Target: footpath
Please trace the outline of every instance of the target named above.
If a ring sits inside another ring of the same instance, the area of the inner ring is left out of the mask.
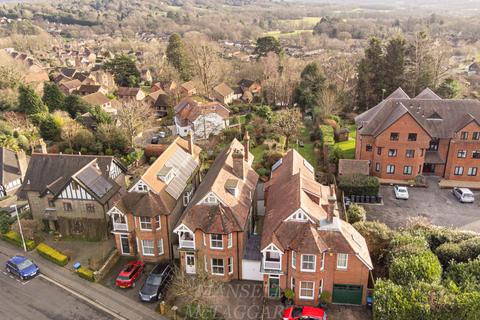
[[[54,264],[39,256],[35,250],[27,253],[16,247],[3,241],[0,241],[0,253],[11,257],[15,255],[20,255],[28,257],[34,261],[39,267],[43,276],[48,280],[97,307],[107,312],[118,319],[123,320],[169,320],[141,304],[140,302],[136,302],[116,292],[97,283],[92,283],[80,278],[72,271]]]

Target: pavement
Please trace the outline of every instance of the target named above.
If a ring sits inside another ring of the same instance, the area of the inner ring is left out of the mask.
[[[39,277],[64,290],[92,306],[103,311],[108,314],[114,319],[127,320],[167,320],[167,319],[140,303],[132,300],[116,292],[97,283],[92,283],[80,278],[70,270],[56,265],[39,256],[35,251],[27,253],[23,253],[21,249],[0,240],[0,253],[9,257],[16,255],[21,255],[26,256],[33,260],[40,268],[42,274]],[[85,318],[69,318],[57,318],[60,319],[78,319],[82,320]],[[98,319],[95,317],[88,317],[84,319]],[[64,304],[64,300],[59,300],[58,303]],[[37,319],[34,317],[27,317],[26,319]],[[47,304],[50,311],[50,304]],[[58,319],[56,318],[47,318],[50,319]],[[17,317],[16,319],[24,319]]]
[[[44,278],[40,276],[27,281],[22,281],[6,272],[4,267],[8,257],[0,253],[0,302],[0,309],[1,319],[6,320],[13,319],[17,320],[22,319],[51,320],[76,319],[80,320],[97,319],[102,320],[115,319],[115,317],[90,304],[57,286]]]
[[[427,188],[419,188],[409,187],[409,200],[397,200],[394,196],[393,186],[388,186],[382,185],[379,192],[383,199],[384,205],[377,205],[361,204],[367,209],[367,220],[376,220],[387,224],[389,227],[397,229],[405,226],[410,218],[422,217],[434,225],[456,228],[480,233],[480,191],[473,191],[475,198],[475,202],[470,204],[466,203],[460,203],[452,193],[450,189],[441,189],[438,184],[438,180],[429,178],[429,183]]]

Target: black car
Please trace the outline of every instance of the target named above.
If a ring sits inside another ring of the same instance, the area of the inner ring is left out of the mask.
[[[155,266],[148,276],[143,286],[139,292],[139,296],[141,301],[149,302],[153,301],[157,301],[163,298],[166,289],[168,285],[173,274],[173,267],[167,263],[163,263]]]

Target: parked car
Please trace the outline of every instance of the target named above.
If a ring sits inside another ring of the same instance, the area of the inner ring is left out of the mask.
[[[309,319],[312,320],[326,320],[329,318],[323,308],[319,308],[306,306],[293,306],[285,309],[282,319],[285,320]]]
[[[464,188],[454,187],[452,191],[455,196],[460,202],[465,203],[473,203],[474,201],[474,196],[473,192],[469,189],[468,188]]]
[[[34,277],[39,274],[40,270],[38,266],[26,257],[20,256],[15,256],[7,261],[6,266],[6,271],[9,273],[19,277],[22,280],[26,280]]]
[[[394,185],[394,191],[396,199],[400,199],[407,200],[409,199],[409,195],[407,187],[403,186]]]
[[[173,268],[170,264],[166,263],[162,263],[155,266],[148,276],[144,284],[139,292],[139,296],[141,301],[149,302],[161,300],[164,297],[165,291],[173,275]]]
[[[126,288],[135,287],[136,281],[140,278],[142,273],[144,269],[144,262],[140,261],[132,261],[125,265],[125,266],[122,270],[118,276],[116,280],[116,286],[122,288]]]

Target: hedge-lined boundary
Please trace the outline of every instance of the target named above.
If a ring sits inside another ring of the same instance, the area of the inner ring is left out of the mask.
[[[16,246],[23,248],[23,245],[21,237],[18,233],[12,230],[11,230],[1,236],[2,239]],[[35,241],[31,240],[26,240],[25,243],[26,247],[28,251],[35,249],[36,245]]]
[[[52,262],[56,264],[61,266],[65,266],[68,262],[68,256],[65,255],[53,248],[49,246],[44,243],[40,243],[37,247],[37,251],[39,255]]]
[[[82,267],[80,267],[77,271],[78,276],[89,281],[93,282],[95,281],[94,272],[94,271],[88,268]]]
[[[380,184],[378,178],[373,176],[369,176],[357,174],[352,176],[343,176],[339,177],[338,184],[339,188],[344,192],[346,196],[355,195],[361,195],[374,196],[378,195]]]

